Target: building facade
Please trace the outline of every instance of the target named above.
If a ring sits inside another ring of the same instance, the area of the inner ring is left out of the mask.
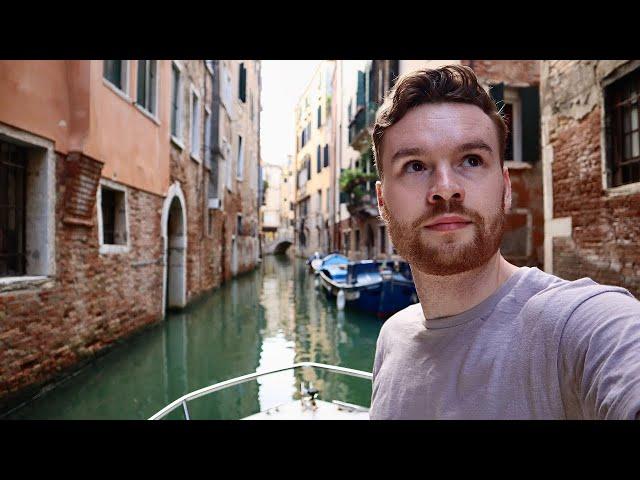
[[[637,297],[640,293],[640,143],[638,111],[638,95],[640,91],[640,62],[624,60],[609,61],[585,60],[543,61],[541,70],[542,141],[544,170],[545,256],[545,270],[567,279],[589,277],[601,283],[623,286]]]
[[[0,408],[25,397],[129,335],[162,319],[167,309],[180,307],[225,279],[219,260],[224,254],[223,237],[215,227],[216,212],[209,201],[212,176],[220,177],[213,155],[214,74],[212,61],[111,60],[103,61],[0,61],[0,345]],[[235,178],[236,212],[241,212],[248,224],[257,223],[257,175],[259,151],[257,122],[252,126],[249,105],[245,106],[230,127],[234,135],[246,135],[247,161]],[[241,265],[245,270],[255,266],[257,236],[243,226],[245,250],[250,253]],[[259,64],[248,62],[252,98],[259,109]],[[236,91],[242,91],[238,68],[244,62],[233,62]]]
[[[296,150],[294,165],[296,182],[295,211],[295,229],[294,236],[296,253],[301,256],[310,256],[314,251],[327,252],[332,248],[332,226],[334,189],[332,187],[332,159],[334,155],[335,133],[333,126],[333,99],[335,79],[335,61],[323,61],[319,65],[296,107],[295,112]]]

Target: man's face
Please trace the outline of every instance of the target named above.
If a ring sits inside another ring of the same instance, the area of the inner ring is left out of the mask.
[[[476,105],[448,102],[435,104],[425,104],[409,110],[401,120],[386,130],[381,151],[384,175],[382,182],[377,183],[378,202],[381,215],[389,227],[390,236],[397,250],[414,268],[431,275],[452,275],[479,267],[489,261],[499,248],[502,237],[505,217],[511,206],[511,188],[507,167],[501,169],[497,129],[489,117]],[[461,217],[462,222],[439,223],[453,216]]]

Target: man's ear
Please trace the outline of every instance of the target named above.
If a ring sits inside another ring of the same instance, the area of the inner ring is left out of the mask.
[[[377,202],[380,215],[382,216],[382,211],[381,213],[380,208],[384,206],[384,202],[382,190],[382,184],[380,180],[377,180],[375,186],[376,186],[376,190]]]
[[[504,166],[503,169],[503,179],[505,192],[504,197],[504,210],[506,214],[511,213],[512,201],[512,194],[510,178],[509,174],[508,167]]]

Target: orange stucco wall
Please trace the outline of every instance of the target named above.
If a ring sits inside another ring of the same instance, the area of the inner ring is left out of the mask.
[[[86,155],[104,162],[102,176],[136,188],[161,195],[165,195],[169,185],[169,116],[171,71],[169,61],[158,61],[158,98],[157,123],[143,114],[134,104],[137,61],[129,61],[129,99],[123,98],[106,85],[103,79],[103,61],[0,61],[0,122],[36,134],[54,141],[56,151],[65,154],[70,150],[82,150]]]

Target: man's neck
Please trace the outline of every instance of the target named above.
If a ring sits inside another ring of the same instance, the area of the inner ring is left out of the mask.
[[[413,277],[424,315],[426,320],[447,316],[457,315],[474,307],[497,291],[500,286],[506,282],[511,275],[517,271],[518,267],[507,262],[498,251],[487,263],[473,270],[449,276],[441,276],[424,274],[416,269],[412,269]]]

